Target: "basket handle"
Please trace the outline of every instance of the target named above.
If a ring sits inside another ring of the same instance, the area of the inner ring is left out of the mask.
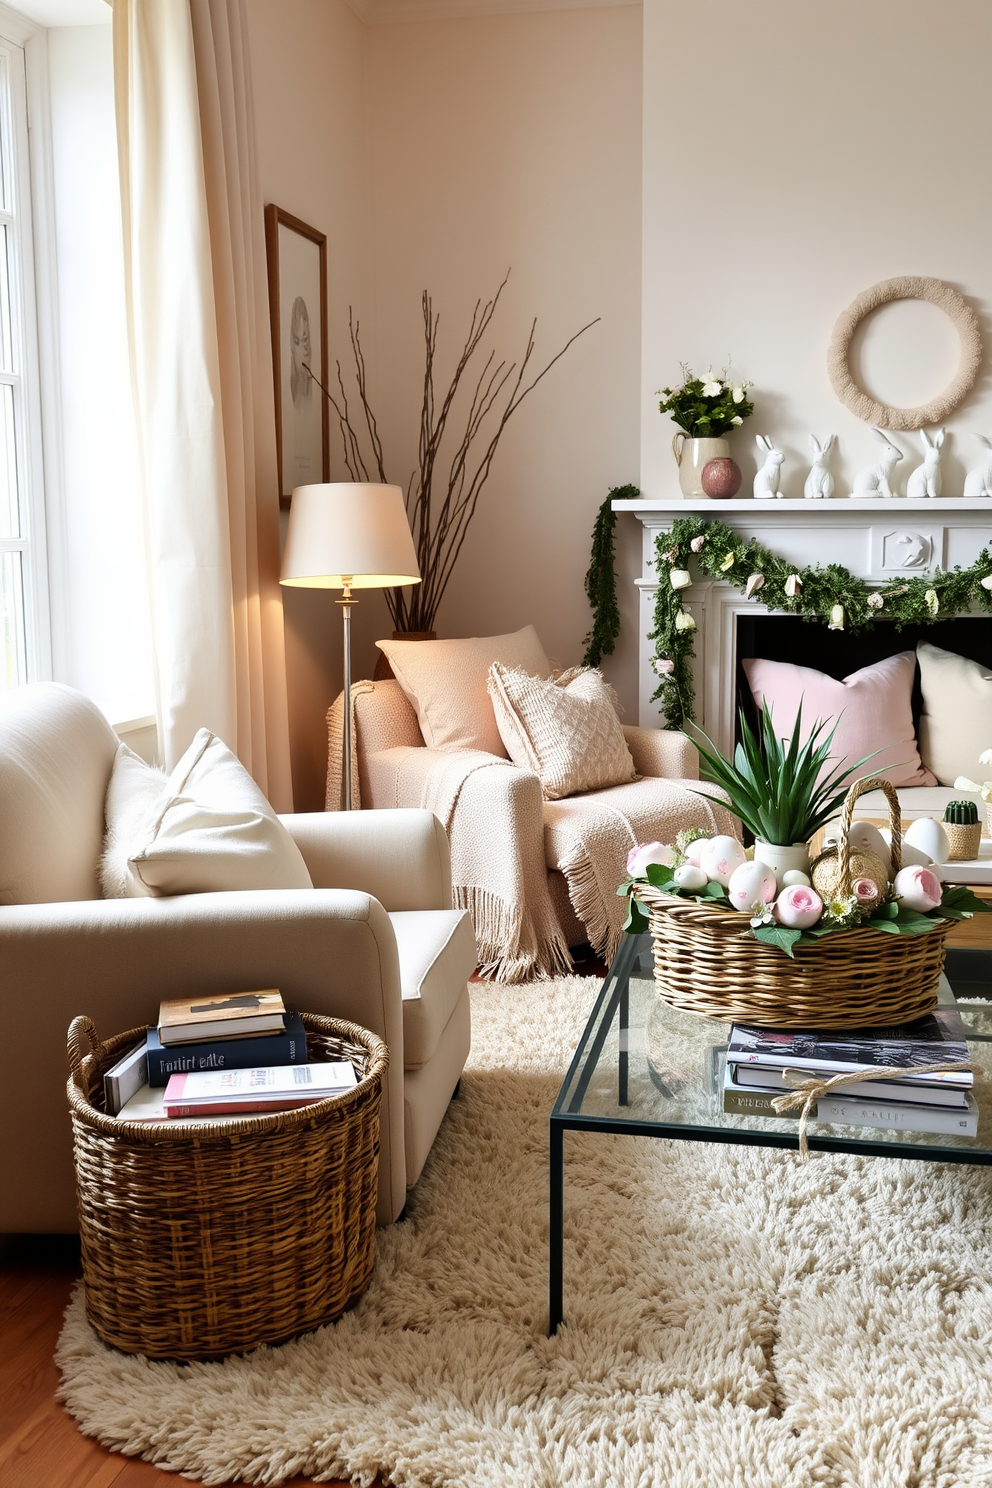
[[[102,1047],[95,1025],[89,1017],[81,1015],[74,1018],[67,1031],[67,1055],[70,1073],[74,1077],[80,1070],[85,1056],[98,1054]],[[90,1047],[84,1050],[82,1046],[84,1037]]]
[[[893,879],[902,866],[901,849],[902,845],[901,816],[897,792],[889,781],[879,778],[867,778],[855,782],[849,789],[843,806],[839,829],[838,858],[839,875],[838,892],[843,896],[851,895],[852,889],[850,870],[850,855],[851,849],[848,835],[852,823],[854,806],[860,796],[874,789],[880,789],[885,796],[889,809],[890,851]]]

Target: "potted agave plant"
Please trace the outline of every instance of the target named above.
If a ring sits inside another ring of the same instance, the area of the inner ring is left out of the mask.
[[[702,730],[693,727],[693,738],[700,755],[704,779],[724,789],[727,800],[697,792],[718,804],[730,807],[754,838],[754,858],[771,869],[781,890],[784,876],[790,870],[809,874],[809,839],[835,816],[843,804],[847,781],[875,755],[870,755],[847,768],[827,769],[836,723],[829,729],[829,721],[817,721],[803,740],[801,702],[787,740],[778,736],[770,707],[763,700],[758,733],[752,728],[742,710],[740,714],[740,739],[731,762],[725,759]]]

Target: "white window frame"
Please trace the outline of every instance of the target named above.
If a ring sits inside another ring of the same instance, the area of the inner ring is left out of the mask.
[[[50,562],[53,545],[49,542],[54,473],[58,468],[58,379],[56,282],[54,271],[50,131],[48,120],[47,35],[42,27],[0,4],[0,53],[6,54],[10,81],[8,118],[14,209],[12,216],[0,211],[0,222],[11,223],[14,260],[11,281],[11,315],[15,376],[0,373],[0,381],[15,385],[16,455],[22,536],[14,540],[0,540],[0,547],[22,551],[26,668],[28,682],[53,676]],[[46,347],[44,387],[38,336]],[[50,431],[46,449],[45,428]]]

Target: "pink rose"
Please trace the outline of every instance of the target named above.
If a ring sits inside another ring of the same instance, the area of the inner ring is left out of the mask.
[[[878,886],[871,880],[866,878],[859,878],[852,884],[852,891],[860,906],[869,906],[875,903],[880,897]]]
[[[788,928],[803,929],[810,927],[820,919],[823,909],[822,901],[818,893],[811,887],[799,884],[794,884],[783,889],[775,902],[774,913],[777,921]]]
[[[631,848],[626,863],[628,875],[633,878],[644,877],[648,864],[671,865],[675,855],[673,848],[657,841]]]
[[[910,865],[901,869],[894,879],[894,888],[897,897],[905,908],[925,913],[937,907],[941,901],[942,893],[940,880],[937,875],[931,868],[920,865]]]

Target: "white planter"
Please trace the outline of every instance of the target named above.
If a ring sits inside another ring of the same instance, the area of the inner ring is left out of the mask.
[[[770,868],[775,874],[777,890],[781,892],[783,885],[783,877],[786,872],[797,871],[809,875],[810,865],[810,855],[806,842],[798,842],[791,845],[781,845],[768,843],[756,838],[754,846],[754,859]]]

